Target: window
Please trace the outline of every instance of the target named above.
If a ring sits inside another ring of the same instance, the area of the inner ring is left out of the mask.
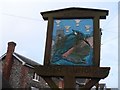
[[[33,79],[35,81],[40,81],[40,76],[35,73],[34,72]]]

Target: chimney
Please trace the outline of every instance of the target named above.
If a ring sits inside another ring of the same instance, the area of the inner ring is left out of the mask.
[[[3,67],[3,75],[5,79],[9,81],[10,74],[13,62],[13,58],[12,57],[15,49],[16,43],[12,42],[8,42],[8,46],[6,55],[5,59],[5,63]]]

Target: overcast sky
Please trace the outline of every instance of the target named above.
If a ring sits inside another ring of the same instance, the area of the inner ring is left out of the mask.
[[[98,0],[96,3],[95,0],[91,0],[84,2],[77,0],[69,0],[69,2],[66,1],[68,0],[62,0],[58,2],[57,0],[55,1],[56,0],[50,2],[50,0],[28,0],[17,1],[15,0],[1,0],[0,5],[0,56],[4,54],[5,53],[7,48],[7,44],[9,41],[13,41],[16,42],[17,45],[15,51],[16,52],[29,58],[41,64],[43,64],[44,54],[45,44],[47,25],[47,21],[44,21],[41,15],[40,16],[40,12],[46,11],[53,10],[70,7],[78,7],[87,8],[104,9],[109,10],[109,14],[106,19],[102,20],[101,21],[100,26],[102,29],[102,33],[103,33],[102,37],[101,56],[101,67],[103,66],[108,67],[106,66],[111,67],[110,73],[108,77],[105,79],[100,81],[102,82],[106,82],[107,87],[117,88],[118,86],[118,0],[114,0],[114,2],[111,0],[106,0],[106,2],[103,1],[105,0]]]

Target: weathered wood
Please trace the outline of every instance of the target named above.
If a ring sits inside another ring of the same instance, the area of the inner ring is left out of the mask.
[[[45,52],[44,58],[45,56],[44,61],[44,65],[48,65],[50,61],[51,53],[51,48],[52,38],[53,24],[53,18],[49,18],[48,21],[48,25],[47,30],[48,28],[46,38],[46,46],[45,49],[46,47]]]
[[[66,75],[78,77],[83,78],[101,78],[102,79],[108,76],[108,75],[110,68],[106,67],[87,67],[73,66],[37,66],[35,67],[35,71],[38,75],[45,76],[54,76],[52,77],[57,76],[66,76]]]
[[[86,17],[91,17],[91,18],[95,16],[100,16],[101,19],[105,19],[106,17],[107,14],[108,16],[108,10],[93,9],[81,8],[67,8],[65,9],[54,10],[52,11],[41,12],[42,15],[45,20],[48,20],[49,17],[58,18],[62,19],[63,18],[70,18],[68,19],[73,18],[71,19],[75,18]]]
[[[76,81],[75,77],[70,75],[69,77],[69,74],[65,76],[64,79],[64,88],[66,89],[70,88],[68,89],[75,89],[76,83]]]
[[[100,50],[101,40],[100,42],[101,38],[101,33],[100,35],[101,31],[100,33],[99,22],[99,17],[96,17],[92,20],[94,20],[93,24],[94,22],[94,31],[93,38],[94,36],[93,43],[93,48],[94,46],[93,51],[94,49],[93,56],[94,54],[93,61],[95,66],[99,66],[100,64]]]
[[[89,90],[91,88],[97,83],[98,83],[100,79],[103,79],[108,76],[110,68],[108,67],[99,67],[100,65],[100,53],[101,37],[100,33],[101,34],[99,26],[99,19],[105,19],[108,14],[108,10],[93,9],[83,8],[68,8],[64,9],[61,9],[52,11],[42,12],[41,13],[43,17],[44,20],[48,20],[47,36],[46,43],[45,53],[44,60],[44,66],[36,66],[34,69],[37,74],[41,76],[42,76],[52,89],[58,89],[58,88],[51,78],[52,77],[59,77],[59,76],[64,78],[64,89],[69,89],[67,88],[74,90],[75,88],[76,79],[74,78],[85,78],[90,79],[81,89],[85,90]],[[93,30],[94,28],[93,37],[93,66],[87,66],[83,67],[79,66],[60,66],[54,65],[54,66],[50,64],[51,56],[51,51],[52,37],[53,27],[54,19],[82,19],[80,18],[85,18],[93,19]]]

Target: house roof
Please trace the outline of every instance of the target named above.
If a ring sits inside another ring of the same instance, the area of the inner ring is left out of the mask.
[[[14,52],[13,55],[16,59],[17,57],[17,61],[18,60],[24,65],[28,66],[32,68],[34,68],[35,65],[40,65],[40,64],[24,56]],[[6,55],[6,53],[0,57],[0,59],[1,61],[3,57],[4,58]]]
[[[40,64],[28,58],[17,53],[13,53],[14,57],[16,55],[17,56],[27,64],[34,66],[36,65],[40,65]]]

